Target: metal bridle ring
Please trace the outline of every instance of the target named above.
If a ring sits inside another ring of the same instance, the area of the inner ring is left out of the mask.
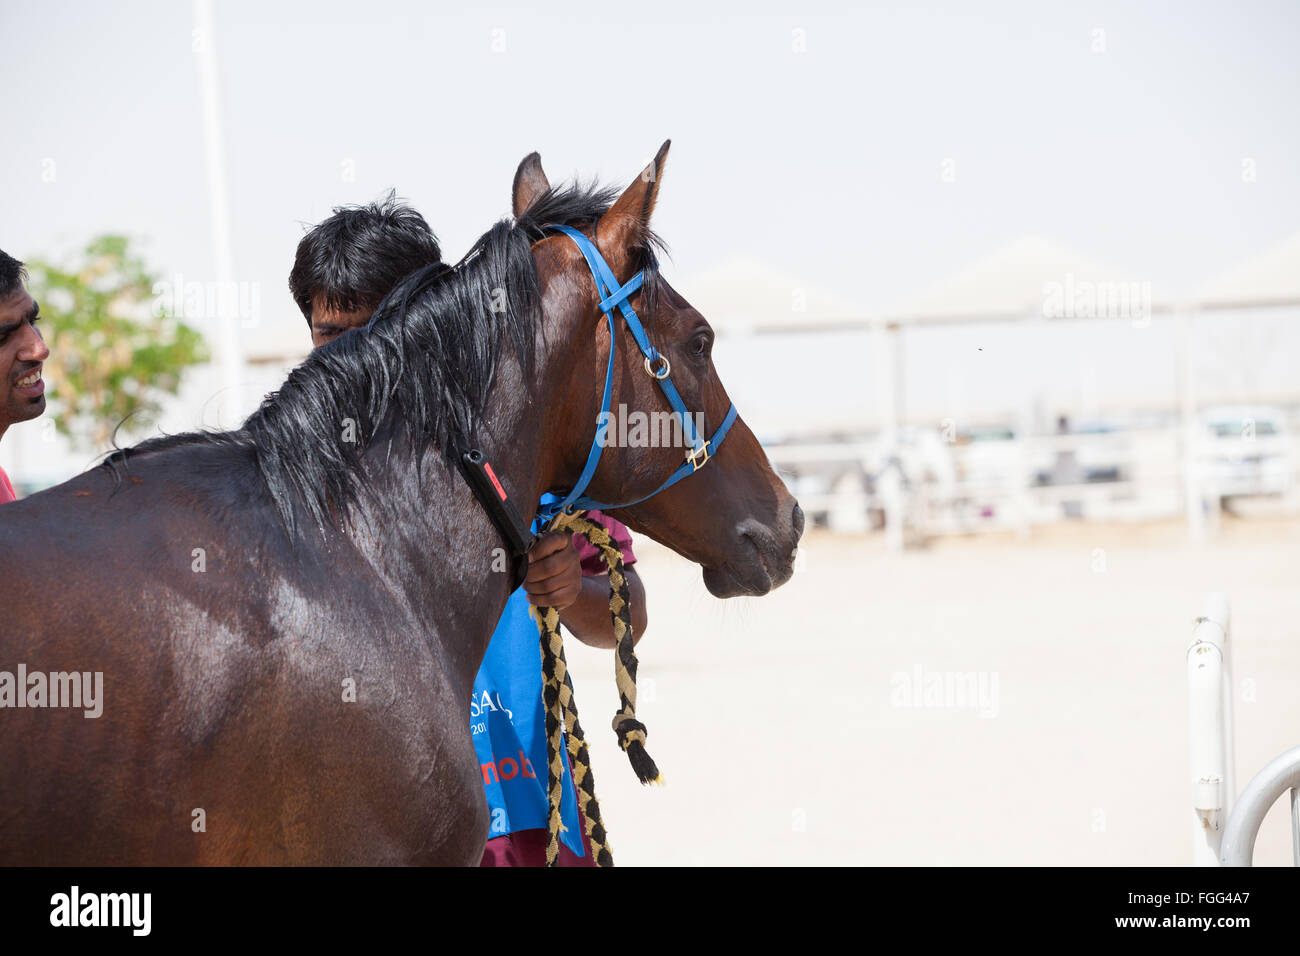
[[[669,360],[663,354],[659,353],[656,358],[662,361],[662,370],[657,372],[652,368],[651,359],[647,357],[643,361],[644,366],[647,373],[656,379],[661,380],[668,377],[671,370]]]

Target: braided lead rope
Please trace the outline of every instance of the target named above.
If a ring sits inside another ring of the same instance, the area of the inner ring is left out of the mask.
[[[599,551],[608,569],[611,589],[610,608],[616,641],[615,676],[620,695],[621,707],[614,717],[612,725],[621,747],[627,754],[634,771],[642,783],[662,783],[658,769],[645,748],[646,728],[635,716],[637,660],[634,649],[634,635],[631,623],[629,587],[624,572],[621,552],[605,528],[589,519],[575,515],[559,515],[552,524],[553,529],[582,533]]]
[[[613,862],[594,789],[594,779],[584,733],[578,720],[572,683],[568,671],[557,609],[532,607],[530,613],[539,625],[543,664],[543,699],[546,718],[548,783],[548,822],[547,867],[556,866],[558,861],[559,835],[564,829],[560,814],[561,786],[563,767],[561,756],[561,720],[567,732],[568,748],[580,813],[596,864],[600,866],[612,866]]]
[[[559,835],[564,829],[560,814],[561,786],[563,767],[561,755],[561,721],[567,730],[568,750],[584,828],[597,866],[612,866],[613,862],[594,789],[594,781],[584,733],[578,721],[572,683],[568,673],[557,609],[532,607],[530,613],[539,626],[543,665],[543,698],[546,720],[548,784],[548,823],[547,866],[552,867],[558,864]]]
[[[594,790],[594,781],[584,734],[579,723],[572,684],[565,659],[558,612],[553,608],[530,608],[530,612],[538,624],[542,650],[548,757],[549,838],[546,864],[553,867],[558,859],[559,834],[563,828],[559,809],[563,768],[560,756],[562,720],[567,731],[570,759],[584,825],[597,865],[609,867],[613,863]],[[614,731],[642,783],[662,782],[660,774],[645,749],[646,728],[635,716],[637,662],[633,648],[634,636],[631,624],[629,587],[623,569],[622,553],[602,526],[582,516],[560,514],[552,522],[551,529],[582,533],[599,551],[609,570],[611,590],[610,607],[617,645],[614,671],[622,705],[613,722]]]
[[[530,606],[529,612],[539,626],[542,656],[543,696],[547,742],[548,804],[548,823],[547,866],[555,866],[558,858],[558,837],[563,828],[560,807],[563,766],[561,755],[561,714],[559,670],[566,667],[562,657],[562,639],[560,635],[558,612],[555,608]]]
[[[560,696],[566,728],[566,736],[579,807],[587,837],[597,866],[605,867],[613,866],[613,860],[595,792],[594,778],[590,764],[590,759],[584,733],[578,720],[574,691],[565,662],[564,677],[560,692]],[[564,653],[561,645],[558,658],[564,663]]]

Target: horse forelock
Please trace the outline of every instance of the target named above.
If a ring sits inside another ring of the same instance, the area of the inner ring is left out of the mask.
[[[619,187],[603,187],[594,181],[586,184],[576,182],[548,188],[533,202],[517,220],[516,228],[525,234],[532,243],[555,234],[544,232],[547,224],[562,224],[579,228],[596,225],[599,219],[608,211],[620,194]],[[643,321],[648,324],[655,311],[659,255],[666,252],[666,245],[659,236],[647,228],[639,245],[629,251],[629,276],[639,271],[645,271],[645,280],[641,290]],[[593,238],[599,243],[599,237],[593,229]]]

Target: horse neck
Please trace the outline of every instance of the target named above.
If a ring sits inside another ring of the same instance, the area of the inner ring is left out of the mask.
[[[404,448],[405,441],[395,433],[394,441],[375,440],[367,453],[369,476],[353,524],[352,542],[391,592],[400,594],[414,623],[438,642],[458,687],[468,692],[512,589],[515,561],[502,537],[458,470],[437,448],[428,447],[416,456]],[[566,389],[555,381],[569,382],[575,367],[571,356],[561,349],[555,362],[538,355],[532,389],[525,388],[521,371],[512,360],[500,369],[474,439],[488,459],[521,516],[529,520],[543,492],[554,486],[564,453],[560,443],[552,440],[557,419],[555,401]]]

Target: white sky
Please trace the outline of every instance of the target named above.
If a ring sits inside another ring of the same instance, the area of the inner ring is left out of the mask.
[[[510,181],[521,156],[537,148],[553,181],[579,173],[626,183],[666,137],[674,140],[655,224],[673,250],[668,276],[684,281],[735,255],[764,260],[874,311],[901,302],[1007,241],[1040,234],[1152,286],[1156,300],[1185,294],[1214,274],[1253,256],[1300,227],[1300,5],[1292,2],[1088,3],[985,2],[949,5],[570,3],[501,7],[369,0],[365,3],[219,0],[215,5],[228,148],[237,280],[261,284],[262,327],[306,329],[285,288],[294,249],[304,229],[339,203],[371,200],[392,185],[426,214],[452,260],[508,208]],[[63,3],[0,1],[0,85],[8,92],[8,125],[0,155],[0,247],[20,258],[66,253],[100,231],[138,236],[157,271],[206,282],[213,277],[191,6],[186,2]],[[806,53],[792,52],[795,29],[806,31]],[[1256,182],[1242,182],[1243,159],[1254,163]],[[946,159],[955,161],[956,182],[940,177]],[[1092,52],[1100,29],[1106,52]],[[41,180],[52,159],[55,182]]]
[[[674,140],[658,221],[682,273],[701,271],[730,254],[755,255],[873,307],[903,298],[1002,243],[1025,233],[1042,234],[1175,292],[1257,252],[1300,226],[1300,7],[1293,3],[1087,3],[1049,11],[1034,2],[954,5],[949,11],[903,6],[768,4],[673,4],[548,3],[546,10],[406,2],[320,3],[226,0],[216,3],[239,278],[263,281],[268,312],[293,309],[283,286],[302,221],[315,222],[335,203],[368,200],[390,185],[419,205],[453,257],[507,208],[509,182],[519,158],[537,148],[554,180],[578,171],[624,182],[666,137]],[[153,262],[196,276],[211,273],[190,4],[182,2],[59,3],[3,1],[0,82],[9,93],[9,127],[0,156],[1,247],[20,257],[63,251],[99,230],[124,230],[148,239]],[[1241,183],[1242,158],[1257,162],[1257,182]],[[806,30],[807,53],[791,52],[794,28]],[[41,182],[43,159],[56,161],[57,182]],[[1090,53],[1094,29],[1105,30],[1106,53]],[[506,53],[492,53],[493,28],[505,30]],[[955,159],[956,183],[940,181],[945,158]],[[356,162],[356,182],[341,182],[342,162]]]

